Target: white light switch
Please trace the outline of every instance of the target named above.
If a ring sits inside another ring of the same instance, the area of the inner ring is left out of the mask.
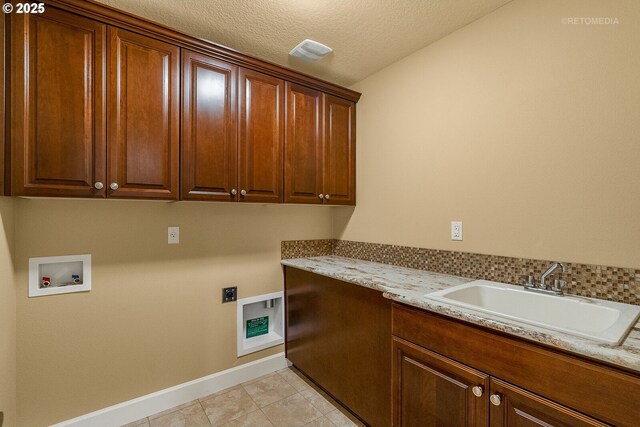
[[[168,227],[168,244],[179,244],[180,236],[179,231],[179,227]]]
[[[451,221],[451,240],[463,241],[463,234],[462,221]]]

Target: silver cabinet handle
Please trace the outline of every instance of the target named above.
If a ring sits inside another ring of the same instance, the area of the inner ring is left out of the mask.
[[[473,394],[477,397],[481,397],[483,394],[483,387],[479,386],[474,386],[472,389]]]
[[[110,189],[114,191],[118,189],[119,187],[117,183],[115,182],[114,182],[110,184]]]
[[[329,200],[330,199],[330,195],[328,194],[326,194],[325,197],[326,200]]]
[[[241,197],[242,196],[246,196],[247,193],[246,190],[242,189],[240,192]]]
[[[322,198],[323,200],[324,196],[323,194],[319,194],[318,196],[321,200]]]
[[[101,182],[97,182],[94,184],[94,188],[98,190],[100,190],[104,188],[104,184]]]
[[[231,195],[235,196],[237,194],[237,190],[236,189],[232,189],[231,191]]]
[[[500,395],[496,394],[494,394],[490,396],[490,402],[495,406],[500,406],[501,404],[501,399]]]

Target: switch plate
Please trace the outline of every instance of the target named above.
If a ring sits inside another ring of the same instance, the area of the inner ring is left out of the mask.
[[[463,228],[462,221],[451,221],[451,240],[458,241],[462,241],[463,239]]]
[[[228,287],[222,289],[222,303],[232,302],[237,300],[237,287]]]
[[[168,244],[179,244],[180,238],[179,227],[168,227]]]

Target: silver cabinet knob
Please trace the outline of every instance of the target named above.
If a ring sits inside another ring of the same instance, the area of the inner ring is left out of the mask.
[[[323,194],[319,194],[318,196],[321,200],[322,198],[323,200],[324,196]]]
[[[232,189],[231,191],[231,195],[235,196],[237,194],[237,190],[236,189]]]
[[[104,184],[101,182],[97,182],[94,184],[94,188],[98,190],[100,190],[104,188]]]
[[[110,189],[114,191],[118,189],[119,187],[117,183],[115,182],[114,182],[110,184]]]
[[[501,404],[501,399],[500,395],[496,394],[494,394],[490,396],[490,402],[495,406],[500,406]]]
[[[330,199],[330,195],[328,194],[326,194],[325,197],[326,200],[329,200]]]
[[[241,197],[242,196],[246,196],[247,193],[246,190],[242,189],[240,192]]]
[[[481,397],[483,394],[483,387],[479,386],[474,386],[472,389],[473,394],[477,397]]]

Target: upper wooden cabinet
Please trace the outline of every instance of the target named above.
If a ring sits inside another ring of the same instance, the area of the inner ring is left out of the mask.
[[[285,203],[298,203],[319,204],[323,202],[323,157],[322,120],[323,116],[322,99],[323,95],[321,91],[308,88],[304,86],[286,83],[286,106],[285,167],[284,173],[285,179]]]
[[[320,92],[303,86],[287,83],[287,119],[285,143],[285,202],[294,203],[319,204],[319,203],[353,205],[355,201],[355,103]]]
[[[240,201],[277,203],[283,201],[283,151],[284,129],[284,81],[261,73],[241,68],[239,74],[239,101],[238,182]]]
[[[229,201],[237,199],[237,67],[233,65],[202,55],[188,51],[183,51],[183,105],[182,128],[182,166],[181,170],[182,184],[181,198],[187,200],[210,200]]]
[[[182,144],[182,199],[275,203],[282,202],[284,115],[284,81],[254,71],[242,69],[227,63],[202,55],[186,51],[183,54],[183,121]]]
[[[0,27],[3,43],[10,42],[6,68],[11,69],[9,86],[0,85],[0,94],[7,98],[5,115],[7,142],[0,140],[0,152],[7,156],[0,160],[0,190],[8,195],[23,196],[138,198],[143,199],[235,201],[265,203],[355,204],[355,103],[360,95],[348,89],[272,64],[95,3],[72,0],[46,0],[43,14],[14,14],[4,20],[12,24]]]
[[[11,129],[10,146],[11,194],[29,196],[88,197],[105,197],[105,189],[94,189],[95,183],[106,181],[105,85],[106,25],[55,9],[50,7],[45,14],[12,14],[11,81]]]
[[[109,197],[129,198],[179,199],[179,105],[180,48],[134,33],[109,27],[109,95],[108,99],[109,187]]]
[[[43,15],[14,15],[11,60],[12,68],[11,195],[78,197],[178,198],[179,122],[179,48],[143,36],[117,29],[49,7]],[[107,30],[109,38],[108,67],[105,47]],[[108,118],[108,142],[106,125]]]
[[[329,95],[325,95],[324,102],[324,124],[325,128],[324,143],[324,201],[332,204],[355,205],[355,190],[355,164],[355,103],[344,99]]]

